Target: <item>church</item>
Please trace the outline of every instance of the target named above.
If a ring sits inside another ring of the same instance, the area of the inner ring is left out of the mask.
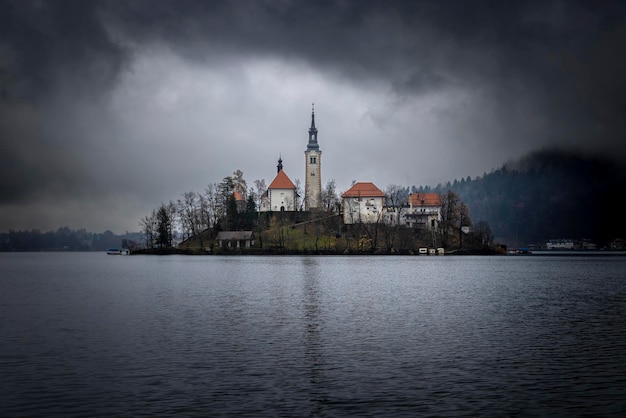
[[[283,169],[282,158],[279,158],[277,168],[277,175],[268,187],[262,199],[260,211],[262,212],[277,211],[293,211],[297,210],[299,197],[295,185],[287,175]]]
[[[319,147],[317,135],[318,131],[315,126],[315,116],[313,107],[311,117],[311,124],[309,131],[307,148],[304,152],[305,156],[305,182],[303,206],[305,211],[315,211],[321,207],[321,158],[322,152]],[[283,169],[282,158],[279,157],[277,168],[277,173],[275,177],[268,187],[262,198],[260,212],[279,211],[293,211],[302,210],[300,203],[300,197],[297,192],[297,188],[287,175]]]

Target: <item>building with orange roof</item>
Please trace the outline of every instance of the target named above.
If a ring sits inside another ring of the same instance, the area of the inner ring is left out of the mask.
[[[239,212],[244,212],[246,208],[246,202],[243,196],[239,191],[235,190],[233,193],[238,213]]]
[[[294,184],[283,170],[282,159],[279,157],[277,168],[277,174],[273,181],[271,182],[262,198],[260,212],[276,211],[293,211],[297,210],[298,204],[298,195]]]
[[[439,194],[435,193],[411,193],[408,198],[408,211],[404,214],[403,219],[408,227],[424,227],[432,230],[436,229],[441,219],[442,200]]]
[[[385,193],[371,182],[358,182],[341,195],[343,208],[343,220],[345,224],[370,223],[376,223],[382,220],[386,197]]]

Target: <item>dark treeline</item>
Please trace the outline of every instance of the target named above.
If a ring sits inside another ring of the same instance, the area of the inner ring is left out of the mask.
[[[54,231],[42,232],[38,230],[24,231],[10,231],[7,233],[0,233],[0,251],[103,251],[109,248],[120,248],[123,243],[131,244],[137,240],[141,240],[141,235],[135,234],[116,235],[111,231],[106,231],[102,233],[96,233],[88,232],[84,229],[76,230],[72,230],[66,227],[62,227]]]
[[[590,239],[603,248],[612,240],[626,237],[626,219],[621,202],[621,195],[626,189],[626,171],[617,163],[606,159],[558,150],[542,150],[530,154],[517,161],[506,164],[500,168],[475,179],[468,178],[435,187],[412,188],[419,191],[443,192],[450,189],[458,194],[468,207],[474,222],[483,221],[489,224],[496,240],[511,244],[541,244],[550,239],[568,238],[577,240]]]

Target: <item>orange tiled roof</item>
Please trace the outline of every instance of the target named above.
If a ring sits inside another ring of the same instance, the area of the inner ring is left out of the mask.
[[[414,206],[442,206],[442,202],[440,196],[435,193],[415,193],[408,196],[408,203]]]
[[[243,197],[240,192],[235,190],[234,193],[234,197],[236,201],[242,201],[244,200]]]
[[[383,192],[371,182],[358,182],[345,192],[343,193],[341,197],[386,197],[385,193]]]
[[[272,182],[268,187],[268,189],[297,189],[293,183],[284,172],[283,170],[280,170]]]

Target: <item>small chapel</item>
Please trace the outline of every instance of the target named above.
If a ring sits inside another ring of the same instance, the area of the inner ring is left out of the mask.
[[[282,158],[279,157],[277,168],[277,174],[268,187],[263,197],[260,210],[261,212],[276,211],[295,211],[298,207],[298,199],[297,188],[287,175],[283,169]]]

